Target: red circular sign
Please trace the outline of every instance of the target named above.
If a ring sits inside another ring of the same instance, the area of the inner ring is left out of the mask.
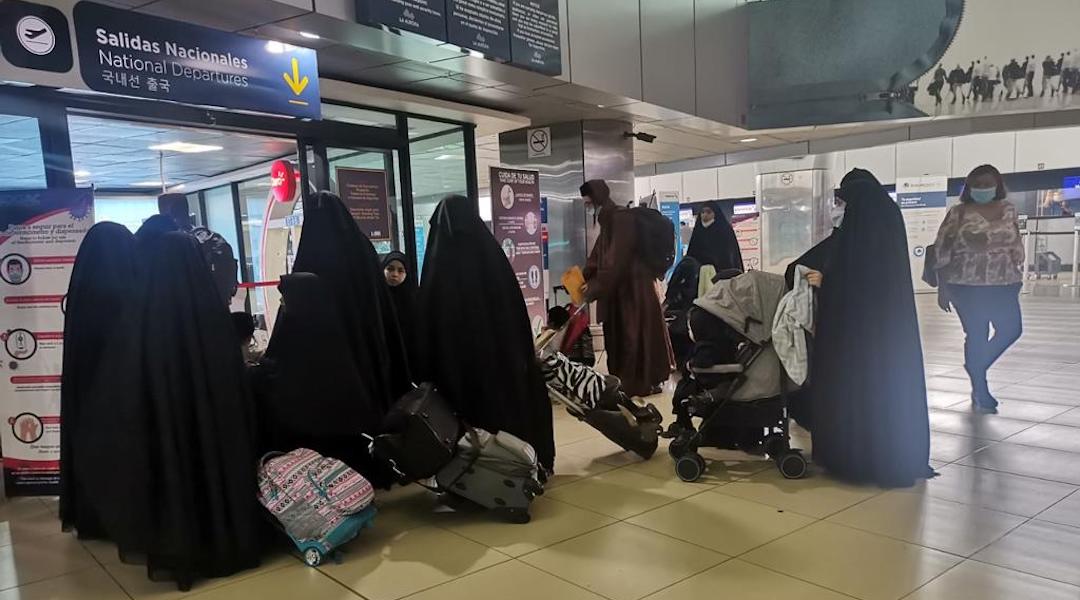
[[[278,160],[272,163],[270,176],[271,180],[271,192],[277,202],[290,202],[295,198],[299,174],[296,170],[291,162],[286,160]]]

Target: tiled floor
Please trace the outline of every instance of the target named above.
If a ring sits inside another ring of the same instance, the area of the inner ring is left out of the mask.
[[[1025,300],[1026,334],[992,374],[993,386],[1002,402],[1000,416],[982,416],[971,413],[961,362],[962,336],[954,316],[941,314],[921,298],[933,435],[933,460],[942,475],[910,489],[890,491],[841,485],[818,473],[802,481],[785,481],[768,462],[712,451],[709,476],[696,485],[679,482],[663,449],[649,462],[624,454],[589,427],[557,413],[558,475],[532,509],[533,522],[524,526],[495,523],[484,515],[437,512],[430,494],[419,488],[401,488],[382,496],[376,527],[349,546],[343,562],[311,570],[288,554],[269,558],[263,568],[225,580],[201,582],[189,595],[200,600],[254,599],[483,600],[673,600],[718,598],[773,599],[1080,600],[1080,316],[1080,304],[1040,299]],[[169,586],[148,582],[141,570],[118,563],[107,544],[82,544],[57,529],[54,500],[22,499],[0,504],[0,599],[163,599],[183,596]]]

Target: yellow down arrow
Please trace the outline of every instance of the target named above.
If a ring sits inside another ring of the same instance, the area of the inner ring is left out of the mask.
[[[299,63],[297,58],[292,58],[291,62],[292,70],[291,77],[289,73],[284,73],[283,77],[289,87],[295,95],[299,96],[306,88],[310,79],[306,76],[301,77],[299,70]]]

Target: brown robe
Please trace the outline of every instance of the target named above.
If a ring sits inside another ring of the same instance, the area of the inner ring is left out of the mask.
[[[650,394],[653,387],[666,381],[673,369],[674,359],[661,305],[658,281],[636,254],[637,227],[631,210],[617,207],[609,198],[599,202],[594,199],[599,211],[600,235],[588,259],[584,274],[588,287],[587,297],[597,302],[597,318],[603,325],[609,373],[620,378],[624,392],[632,396],[645,396]]]

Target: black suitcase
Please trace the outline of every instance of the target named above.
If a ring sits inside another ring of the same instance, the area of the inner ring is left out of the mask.
[[[432,384],[423,384],[400,399],[390,410],[382,423],[381,434],[374,439],[372,450],[376,458],[390,464],[404,483],[431,478],[453,458],[459,441],[464,433],[463,424],[454,413],[445,399],[437,392]]]

